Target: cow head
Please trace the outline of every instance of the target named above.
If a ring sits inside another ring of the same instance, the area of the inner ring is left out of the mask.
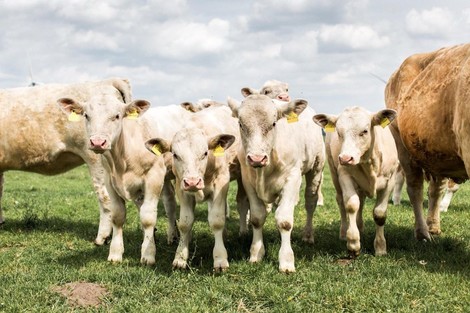
[[[115,141],[121,133],[122,129],[122,122],[123,118],[136,119],[150,107],[150,103],[144,100],[136,100],[128,104],[122,102],[114,96],[106,95],[100,95],[90,98],[87,102],[80,103],[70,98],[62,98],[58,100],[58,104],[62,110],[69,116],[69,120],[73,122],[79,121],[83,118],[85,121],[87,134],[89,138],[89,148],[97,153],[102,153],[110,149]]]
[[[289,102],[291,99],[289,95],[289,91],[288,84],[280,81],[274,80],[270,80],[265,82],[261,90],[260,89],[260,94],[265,95],[271,98],[272,99],[276,99],[281,101],[285,101]]]
[[[171,144],[160,138],[151,139],[144,144],[150,151],[158,155],[158,151],[162,152],[171,151],[173,155],[173,171],[176,177],[177,182],[181,184],[180,188],[184,191],[189,192],[196,192],[204,188],[204,176],[206,172],[208,164],[208,159],[212,153],[215,157],[223,156],[223,151],[227,149],[233,144],[235,137],[227,134],[221,134],[208,139],[201,129],[197,128],[184,128],[176,133]]]
[[[386,128],[388,124],[395,119],[397,113],[393,110],[389,109],[382,110],[374,114],[370,113],[364,109],[359,107],[352,107],[344,110],[339,116],[323,114],[318,114],[313,117],[314,122],[324,128],[326,132],[331,132],[336,131],[340,145],[339,162],[342,165],[357,165],[364,159],[368,158],[375,139],[374,134],[374,127],[379,125]]]
[[[213,106],[218,106],[223,105],[225,104],[209,99],[199,99],[196,103],[188,102],[184,102],[179,105],[184,108],[186,110],[194,113]]]
[[[271,153],[274,147],[276,134],[276,124],[281,118],[286,117],[293,112],[299,115],[307,106],[307,101],[303,100],[295,100],[288,102],[280,102],[275,105],[272,99],[264,95],[254,94],[250,94],[243,100],[241,104],[232,98],[228,98],[228,104],[232,111],[232,116],[239,118],[240,133],[245,154],[247,164],[253,167],[263,167],[269,164]]]

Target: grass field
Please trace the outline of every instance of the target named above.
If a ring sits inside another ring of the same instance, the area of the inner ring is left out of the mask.
[[[238,214],[234,209],[229,220],[226,244],[231,268],[223,274],[213,274],[212,269],[212,255],[213,239],[209,230],[205,205],[198,205],[191,249],[190,268],[186,271],[173,271],[171,267],[176,245],[166,245],[166,219],[163,209],[159,209],[157,240],[157,264],[153,267],[140,266],[140,246],[142,239],[136,208],[128,203],[128,215],[125,231],[125,251],[123,264],[111,264],[107,262],[108,246],[97,247],[92,244],[98,225],[98,208],[86,167],[82,166],[63,175],[51,177],[19,172],[7,172],[5,178],[4,206],[6,222],[0,229],[0,312],[61,312],[80,311],[105,312],[470,312],[470,230],[466,227],[470,217],[469,201],[470,187],[464,184],[455,196],[448,212],[442,214],[442,235],[429,242],[417,242],[414,238],[412,210],[406,195],[402,206],[390,205],[385,231],[389,255],[382,257],[373,257],[373,242],[375,227],[372,218],[372,201],[367,202],[365,213],[366,229],[361,239],[363,248],[361,256],[353,262],[343,262],[342,257],[346,256],[346,244],[338,239],[339,215],[335,201],[335,193],[327,170],[324,186],[325,206],[317,208],[314,219],[315,241],[314,246],[301,242],[301,231],[305,216],[302,200],[297,207],[292,241],[296,259],[296,273],[288,275],[278,272],[278,252],[280,241],[273,214],[269,215],[265,230],[266,257],[261,264],[248,264],[251,236],[238,237]],[[98,307],[79,307],[54,290],[70,282],[86,282],[99,284],[109,290]],[[235,205],[232,188],[230,202]]]

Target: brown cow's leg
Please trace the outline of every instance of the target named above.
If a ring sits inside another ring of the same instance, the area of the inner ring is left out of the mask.
[[[445,191],[447,184],[448,179],[444,178],[436,177],[438,178],[431,178],[429,183],[428,194],[428,205],[429,207],[428,211],[427,224],[429,228],[429,233],[438,235],[441,233],[440,224],[440,213],[439,204],[441,201]]]

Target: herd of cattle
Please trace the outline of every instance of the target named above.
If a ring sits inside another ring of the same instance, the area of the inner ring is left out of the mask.
[[[250,252],[250,262],[261,262],[265,253],[262,228],[272,206],[280,235],[279,271],[295,272],[294,256],[290,239],[302,181],[305,176],[305,205],[307,216],[302,239],[310,243],[314,241],[312,219],[316,206],[324,203],[321,189],[324,164],[328,161],[341,218],[340,237],[346,240],[348,250],[353,257],[360,253],[360,234],[364,226],[362,215],[365,197],[376,198],[373,214],[376,225],[375,255],[386,255],[386,242],[384,234],[387,206],[398,175],[399,186],[406,179],[407,189],[415,215],[415,236],[421,240],[440,233],[439,204],[449,183],[466,181],[470,172],[470,122],[466,119],[470,102],[470,43],[410,56],[390,78],[385,91],[386,109],[371,113],[360,107],[346,108],[340,115],[316,114],[304,99],[291,100],[286,83],[269,81],[260,89],[242,88],[243,102],[228,97],[227,104],[208,100],[178,105],[150,107],[149,101],[132,99],[128,80],[115,78],[100,81],[63,85],[50,85],[0,90],[0,123],[2,131],[0,143],[0,199],[3,191],[3,173],[8,170],[19,170],[51,175],[62,173],[82,164],[87,163],[99,202],[100,220],[95,243],[100,246],[111,236],[108,261],[120,262],[124,253],[123,230],[126,215],[125,202],[132,201],[138,206],[143,234],[140,263],[151,265],[155,263],[156,250],[154,232],[157,216],[157,203],[162,198],[168,220],[167,237],[169,243],[179,240],[173,263],[173,268],[187,268],[195,204],[202,201],[208,202],[208,221],[215,240],[213,252],[214,270],[224,272],[229,266],[223,235],[228,208],[227,197],[230,181],[237,181],[237,208],[240,215],[240,234],[248,231],[247,219],[251,224],[253,236]],[[427,220],[423,217],[423,181],[429,180],[429,208]],[[394,196],[394,202],[399,200],[399,190]],[[180,218],[176,217],[178,199]],[[4,222],[0,205],[0,223]]]

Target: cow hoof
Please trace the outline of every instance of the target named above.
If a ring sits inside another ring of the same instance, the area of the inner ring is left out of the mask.
[[[155,259],[150,258],[146,258],[142,257],[140,261],[142,265],[151,266],[155,265]]]
[[[415,238],[419,241],[431,241],[431,237],[428,231],[422,231],[416,230],[415,233]]]
[[[99,246],[108,245],[111,241],[111,236],[107,236],[109,237],[104,237],[98,238],[98,237],[94,240],[94,244],[97,246]]]
[[[314,238],[312,234],[311,233],[309,234],[304,234],[302,238],[303,241],[309,244],[314,244]]]
[[[182,269],[182,270],[187,268],[187,262],[184,260],[179,260],[175,259],[172,264],[173,269]]]
[[[222,273],[227,271],[229,267],[228,261],[224,261],[226,262],[222,262],[219,264],[218,265],[214,264],[214,273]]]
[[[350,250],[348,250],[348,254],[350,259],[354,259],[357,258],[360,254],[360,250],[356,251]]]
[[[121,263],[122,261],[122,256],[114,255],[109,255],[108,257],[108,261],[112,263]]]
[[[279,266],[279,271],[286,274],[293,273],[296,271],[294,265],[290,265],[292,266]]]

